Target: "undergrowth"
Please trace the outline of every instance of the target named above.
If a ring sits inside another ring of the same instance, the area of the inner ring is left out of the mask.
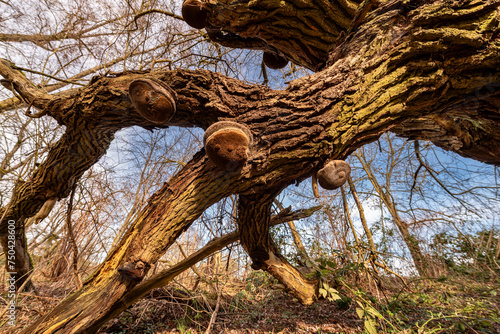
[[[366,277],[353,269],[345,271],[340,275],[333,271],[323,276],[319,300],[311,306],[302,306],[295,299],[284,292],[276,280],[263,272],[253,272],[246,281],[220,287],[222,291],[221,306],[212,333],[440,333],[500,333],[500,278],[494,274],[481,273],[474,275],[455,274],[434,279],[407,279],[405,284],[394,277],[370,278],[371,284],[366,284]],[[182,301],[178,298],[146,299],[109,323],[101,333],[134,333],[138,331],[146,333],[205,333],[217,298],[215,294],[204,291],[198,291]],[[173,290],[163,289],[163,294]]]
[[[236,281],[225,275],[214,276],[211,281],[198,285],[196,290],[189,290],[186,283],[177,282],[167,287],[155,290],[103,326],[100,333],[205,333],[218,303],[219,307],[210,333],[417,333],[500,333],[500,275],[494,271],[454,272],[434,279],[406,278],[405,283],[396,277],[375,275],[365,268],[353,265],[335,268],[324,262],[318,264],[317,268],[321,273],[320,298],[313,305],[304,306],[283,290],[283,286],[265,272],[255,270],[243,281]],[[64,289],[64,283],[38,283],[37,293],[23,293],[17,300],[18,322],[15,328],[8,326],[4,320],[1,324],[0,333],[15,333],[49,310],[72,291]],[[3,294],[7,291],[4,285]]]

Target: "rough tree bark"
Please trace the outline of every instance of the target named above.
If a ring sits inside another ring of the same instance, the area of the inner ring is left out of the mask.
[[[319,288],[319,277],[313,277],[306,278],[300,271],[295,268],[281,255],[272,240],[269,231],[271,216],[271,206],[276,193],[272,192],[268,193],[259,193],[248,195],[240,195],[238,203],[238,222],[240,234],[240,243],[253,261],[252,268],[255,270],[262,269],[268,272],[285,285],[286,289],[305,305],[312,304],[316,298],[317,291]]]
[[[331,159],[343,159],[357,148],[374,140],[388,130],[405,137],[431,140],[438,146],[487,163],[500,164],[500,89],[500,27],[499,0],[481,1],[423,0],[367,1],[359,8],[351,1],[248,1],[210,0],[204,5],[208,15],[207,32],[211,38],[225,45],[265,50],[276,53],[317,72],[310,76],[293,81],[283,91],[274,91],[264,86],[250,85],[207,71],[131,72],[96,78],[92,83],[68,96],[43,94],[25,82],[3,61],[0,74],[13,83],[15,89],[26,101],[67,127],[65,141],[60,141],[26,186],[19,186],[11,202],[1,213],[22,225],[24,219],[35,214],[47,199],[65,197],[75,179],[102,155],[117,129],[135,125],[151,128],[155,125],[144,119],[133,109],[127,96],[128,86],[134,79],[148,77],[162,80],[176,92],[178,112],[171,121],[156,127],[172,125],[206,127],[220,120],[231,120],[246,125],[255,136],[248,162],[241,171],[231,173],[218,170],[201,151],[175,176],[156,193],[120,242],[110,253],[102,265],[83,287],[27,329],[24,333],[94,333],[111,317],[122,311],[134,300],[131,293],[150,268],[175,240],[210,205],[231,194],[240,194],[240,228],[252,234],[241,243],[250,251],[253,240],[259,241],[270,259],[257,257],[260,266],[278,277],[306,304],[314,297],[314,284],[292,268],[286,275],[278,270],[289,271],[289,265],[282,261],[266,235],[271,197],[286,186],[303,180]],[[133,268],[138,274],[131,278],[118,268]],[[50,186],[56,179],[60,180],[54,192]],[[7,220],[2,219],[0,231],[5,231]],[[60,168],[63,174],[49,172],[55,167]],[[67,164],[56,165],[66,159]]]

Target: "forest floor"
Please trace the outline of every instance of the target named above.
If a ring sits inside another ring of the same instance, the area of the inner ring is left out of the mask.
[[[100,333],[174,333],[206,333],[215,308],[219,304],[218,313],[212,323],[211,333],[376,333],[500,333],[500,276],[484,277],[450,276],[432,280],[424,279],[414,280],[408,279],[406,289],[400,282],[392,280],[383,283],[383,287],[362,291],[356,282],[329,282],[337,290],[324,293],[332,300],[322,299],[309,306],[302,306],[297,300],[278,289],[272,279],[260,274],[238,284],[232,283],[231,287],[220,285],[210,293],[197,291],[192,293],[173,287],[158,289],[110,321],[101,329]],[[18,296],[16,326],[12,327],[8,322],[5,313],[1,316],[0,333],[16,333],[40,316],[46,313],[71,292],[63,283],[39,283],[37,287],[37,293],[23,293]],[[6,291],[3,285],[1,304],[4,310],[6,303]],[[219,297],[215,290],[221,291]]]

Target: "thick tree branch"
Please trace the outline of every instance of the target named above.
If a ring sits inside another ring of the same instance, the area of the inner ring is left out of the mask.
[[[48,156],[44,162],[40,164],[28,181],[20,183],[16,186],[10,202],[6,208],[0,209],[0,217],[3,217],[0,226],[0,234],[5,234],[8,220],[19,222],[36,214],[42,207],[45,202],[52,199],[59,199],[67,197],[76,181],[95,163],[104,155],[116,132],[119,128],[96,129],[91,127],[88,121],[81,119],[77,127],[71,128],[60,139],[49,152]]]
[[[284,257],[280,255],[279,251],[274,244],[269,233],[271,212],[271,208],[274,197],[274,193],[258,193],[250,195],[240,195],[238,205],[238,220],[240,239],[242,245],[253,261],[252,268],[256,270],[262,269],[268,272],[281,282],[300,302],[306,305],[312,304],[316,298],[319,287],[319,277],[306,278],[301,272],[293,267]]]
[[[7,85],[12,85],[13,87],[25,101],[26,103],[31,104],[39,109],[43,110],[47,107],[48,103],[55,99],[49,94],[42,92],[38,89],[20,72],[13,69],[14,65],[10,62],[4,59],[0,59],[0,75],[4,77],[7,82]]]
[[[351,1],[339,0],[331,1],[324,0],[314,1],[294,1],[280,2],[269,0],[250,1],[210,0],[205,3],[208,14],[208,28],[209,36],[221,44],[229,47],[248,48],[253,49],[257,48],[279,54],[296,63],[316,71],[324,66],[329,52],[342,31],[347,31],[350,26],[356,12],[360,0]]]
[[[500,149],[500,134],[498,130],[500,115],[500,82],[490,82],[484,86],[476,88],[473,92],[440,113],[406,120],[394,127],[393,131],[399,135],[407,138],[417,140],[421,139],[431,141],[436,145],[444,149],[456,152],[465,157],[493,164],[499,165]]]
[[[160,49],[168,47],[170,43],[164,43],[145,50],[137,50],[133,51],[104,63],[83,71],[73,76],[62,82],[48,85],[43,87],[44,92],[50,93],[65,87],[74,81],[86,80],[82,78],[95,74],[102,70],[106,70],[116,64],[133,57]],[[21,99],[16,96],[0,101],[0,113],[10,110],[18,108],[28,107],[29,103],[27,104]],[[63,100],[73,96],[81,91],[77,89],[68,89],[63,91],[58,92],[53,95],[54,99],[58,99]],[[100,76],[96,76],[93,80],[97,80]],[[10,86],[7,82],[6,84],[10,90]],[[47,75],[43,73],[39,75]],[[140,72],[144,74],[144,71]]]
[[[153,289],[169,284],[173,278],[211,254],[222,249],[230,244],[238,241],[240,237],[240,231],[235,231],[221,237],[215,238],[210,241],[202,248],[175,265],[154,275],[140,283],[123,299],[123,303],[128,305],[131,304]],[[272,226],[293,220],[303,219],[308,217],[321,208],[320,205],[309,209],[292,212],[288,209],[283,210],[277,215],[271,217],[270,225]]]

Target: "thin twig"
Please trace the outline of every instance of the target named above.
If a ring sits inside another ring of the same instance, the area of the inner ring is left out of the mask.
[[[74,187],[71,192],[70,199],[69,199],[67,215],[66,224],[68,232],[68,237],[70,242],[72,246],[73,254],[73,259],[72,263],[73,271],[75,278],[75,284],[78,289],[82,288],[83,284],[80,276],[78,272],[78,250],[76,242],[74,236],[71,221],[71,217],[73,205],[74,196],[76,187]]]
[[[205,334],[209,334],[217,316],[218,311],[219,309],[221,296],[222,290],[223,289],[219,288],[217,300],[216,306],[214,312],[212,313],[210,321],[207,329],[205,333]]]
[[[38,71],[25,68],[16,66],[12,66],[13,69],[31,73],[47,77],[54,80],[70,84],[84,86],[86,85],[72,80],[69,80],[58,78],[49,74],[48,74]]]

